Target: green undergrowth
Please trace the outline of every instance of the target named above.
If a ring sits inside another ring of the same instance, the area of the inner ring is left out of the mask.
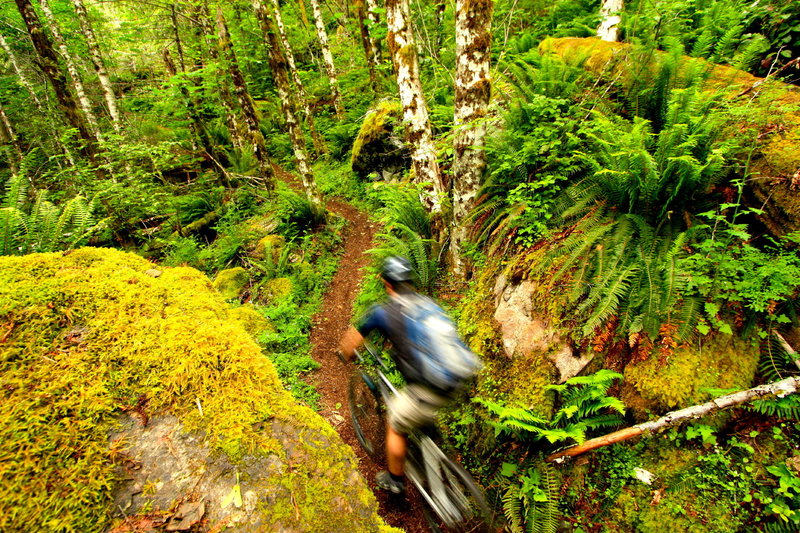
[[[295,403],[279,380],[275,368],[246,329],[264,330],[265,320],[252,306],[230,307],[202,273],[188,267],[160,268],[139,257],[110,249],[83,248],[69,253],[38,254],[0,259],[0,327],[3,349],[0,353],[0,396],[5,407],[0,413],[0,457],[8,459],[0,462],[0,531],[45,531],[90,532],[108,530],[116,458],[124,454],[124,449],[108,445],[108,434],[120,412],[136,411],[150,416],[166,411],[176,414],[187,432],[198,430],[206,435],[207,443],[236,462],[245,461],[249,454],[274,455],[282,462],[292,464],[292,476],[273,481],[292,486],[292,502],[280,500],[264,512],[278,523],[289,524],[302,519],[304,530],[319,531],[344,521],[358,531],[370,531],[379,526],[372,498],[366,487],[348,492],[368,514],[361,516],[330,515],[331,503],[353,484],[355,457],[338,439],[334,430],[312,411]],[[297,430],[300,441],[290,449],[272,432],[263,430],[272,423]]]

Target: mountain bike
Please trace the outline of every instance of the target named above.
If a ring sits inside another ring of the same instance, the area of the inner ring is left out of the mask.
[[[491,514],[482,492],[468,472],[443,452],[436,443],[438,433],[432,425],[409,434],[405,470],[406,477],[413,483],[425,503],[423,507],[426,520],[434,532],[489,532],[491,521]],[[386,402],[397,390],[387,376],[388,368],[371,345],[365,344],[365,351],[356,351],[357,365],[350,379],[348,391],[349,410],[357,439],[370,458],[379,464],[385,464]]]

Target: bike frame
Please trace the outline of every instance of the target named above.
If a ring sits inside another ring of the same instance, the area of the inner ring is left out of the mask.
[[[431,437],[420,431],[415,431],[406,436],[415,446],[408,446],[409,453],[419,449],[420,460],[406,460],[406,474],[426,502],[437,515],[450,527],[465,519],[459,510],[470,507],[463,495],[447,490],[440,476],[440,465],[448,458]],[[375,384],[385,405],[391,397],[397,394],[397,389],[390,381],[384,372],[389,370],[388,366],[375,352],[374,348],[370,344],[364,343],[365,350],[377,364],[380,368],[373,368],[374,376],[365,370],[358,368],[361,376],[370,388]],[[364,365],[370,365],[370,361],[365,358],[357,349],[355,353],[358,362]],[[416,468],[415,463],[422,465],[422,473]],[[455,503],[450,498],[454,496],[460,500]],[[428,488],[424,487],[427,479]],[[410,457],[406,459],[416,459]]]

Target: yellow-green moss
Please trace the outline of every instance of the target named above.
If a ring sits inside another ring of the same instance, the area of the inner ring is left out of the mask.
[[[273,366],[238,320],[231,320],[228,306],[203,274],[191,268],[166,268],[157,279],[144,273],[154,265],[139,257],[113,250],[84,248],[65,254],[42,254],[0,258],[0,402],[0,456],[7,459],[0,462],[0,531],[19,531],[34,525],[50,531],[105,531],[113,479],[107,434],[120,408],[136,406],[144,398],[147,412],[169,411],[179,417],[186,431],[203,431],[210,444],[236,461],[248,454],[274,454],[308,480],[305,490],[293,485],[293,495],[304,516],[287,516],[288,529],[300,531],[327,531],[328,524],[339,524],[353,531],[371,531],[378,527],[377,508],[365,484],[357,488],[359,500],[371,502],[362,516],[328,516],[335,490],[361,482],[354,474],[355,456],[320,415],[295,403],[280,383]],[[287,450],[272,432],[259,430],[260,422],[281,421],[301,430],[300,443]],[[195,406],[200,401],[204,415]]]
[[[656,356],[641,363],[627,367],[625,371],[625,381],[634,385],[639,394],[646,402],[644,406],[653,411],[662,412],[681,407],[685,407],[706,401],[711,397],[705,389],[745,389],[750,387],[756,368],[759,355],[758,347],[731,335],[717,334],[709,338],[704,338],[694,346],[678,348],[663,365]]]
[[[351,154],[351,165],[359,156],[363,147],[387,134],[390,131],[387,125],[394,122],[398,122],[402,117],[402,106],[398,101],[390,100],[383,100],[377,104],[374,110],[367,114],[356,138],[354,142]]]
[[[285,239],[280,235],[274,234],[272,235],[267,235],[258,241],[252,253],[253,257],[257,259],[265,259],[270,252],[271,259],[274,261],[278,260],[285,245]]]
[[[282,277],[269,280],[259,291],[258,300],[269,302],[276,301],[285,298],[291,294],[293,289],[292,279]]]
[[[275,333],[275,329],[271,321],[258,312],[252,305],[248,304],[230,309],[228,314],[231,319],[238,320],[246,331],[253,336],[257,336],[266,331]]]
[[[213,283],[214,288],[226,299],[231,299],[238,298],[242,293],[249,282],[249,274],[244,268],[236,267],[235,268],[223,270],[218,273]]]

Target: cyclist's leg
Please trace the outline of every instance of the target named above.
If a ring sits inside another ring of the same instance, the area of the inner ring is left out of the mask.
[[[387,459],[389,470],[393,475],[402,475],[407,448],[407,442],[406,435],[416,429],[432,423],[439,408],[447,402],[447,398],[434,393],[426,387],[415,384],[411,384],[399,390],[397,395],[390,400],[387,405],[388,413],[386,446],[387,444]]]

